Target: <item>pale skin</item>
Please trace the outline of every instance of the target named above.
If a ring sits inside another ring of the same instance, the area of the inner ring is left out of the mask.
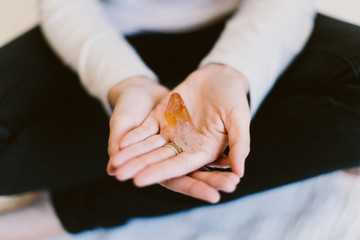
[[[199,131],[202,144],[200,149],[194,152],[185,152],[175,156],[173,149],[161,147],[172,140],[166,130],[167,124],[164,115],[170,94],[169,92],[146,105],[146,110],[153,108],[144,119],[146,111],[142,109],[136,109],[140,114],[134,112],[131,119],[137,122],[127,126],[120,120],[128,117],[122,117],[122,113],[116,110],[120,95],[111,91],[109,95],[110,100],[115,106],[115,110],[110,122],[109,157],[108,172],[122,182],[132,178],[135,185],[141,187],[159,183],[169,189],[216,204],[220,199],[219,191],[230,192],[234,191],[244,173],[244,162],[249,152],[250,140],[249,134],[250,116],[249,107],[247,99],[248,89],[248,83],[244,76],[231,67],[218,64],[210,64],[195,71],[172,91],[180,94],[184,100],[195,125]],[[233,172],[205,171],[201,170],[205,165],[213,163],[230,166]],[[229,156],[223,156],[222,153],[228,144],[230,148]],[[158,84],[152,91],[163,88]]]

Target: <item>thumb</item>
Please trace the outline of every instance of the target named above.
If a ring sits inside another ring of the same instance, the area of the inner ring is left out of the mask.
[[[135,128],[141,125],[144,120],[148,115],[151,111],[154,106],[154,101],[150,99],[148,95],[137,89],[129,89],[119,97],[115,105],[115,107],[109,123],[110,131],[108,143],[108,152],[110,159],[107,170],[110,175],[111,175],[114,169],[112,168],[111,158],[114,154],[120,150],[120,142],[125,135],[130,131]]]
[[[228,133],[229,143],[229,159],[231,167],[234,173],[236,173],[239,177],[243,177],[244,173],[244,168],[245,160],[249,153],[250,149],[250,132],[249,134],[250,127],[250,123],[251,117],[248,108],[246,110],[241,107],[235,107],[230,114],[227,123],[226,128]]]

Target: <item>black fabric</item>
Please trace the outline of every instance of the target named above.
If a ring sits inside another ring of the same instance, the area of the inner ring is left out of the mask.
[[[109,227],[119,225],[136,216],[154,216],[189,209],[206,203],[155,186],[139,189],[133,186],[131,182],[120,183],[105,175],[107,133],[107,118],[98,102],[87,96],[81,88],[75,75],[60,63],[47,47],[37,28],[0,50],[0,114],[0,135],[1,139],[0,165],[0,193],[5,194],[40,189],[50,189],[56,211],[65,228],[72,233],[100,226]],[[360,165],[360,54],[360,28],[319,14],[312,36],[305,48],[282,75],[260,108],[251,125],[251,152],[247,159],[245,176],[233,194],[223,194],[222,202],[328,172]],[[130,37],[129,41],[137,50],[150,67],[160,76],[162,83],[170,87],[175,86],[192,71],[211,48],[223,28],[223,23],[202,30],[183,34],[149,34]]]
[[[107,160],[108,118],[102,109],[99,102],[87,95],[81,86],[77,76],[69,69],[60,62],[47,45],[39,29],[37,27],[0,49],[0,194],[13,194],[31,190],[44,189],[63,186],[96,178],[107,176],[104,171]],[[78,174],[82,172],[87,174]]]

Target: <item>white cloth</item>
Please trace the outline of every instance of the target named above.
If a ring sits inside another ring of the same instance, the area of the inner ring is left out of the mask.
[[[142,218],[133,219],[126,225],[107,230],[101,229],[86,232],[76,235],[65,235],[48,239],[46,240],[115,240],[119,239],[134,240],[150,239],[163,240],[282,240],[360,240],[360,190],[360,178],[338,171],[268,191],[252,195],[224,204],[198,208],[162,217]]]
[[[89,93],[99,98],[110,114],[110,109],[107,97],[110,88],[119,82],[131,76],[144,76],[157,81],[155,74],[148,68],[123,36],[127,34],[134,34],[145,30],[168,32],[181,32],[207,25],[227,14],[237,9],[236,13],[228,22],[226,27],[219,40],[207,57],[200,64],[204,65],[212,62],[226,64],[233,67],[243,74],[249,81],[250,88],[251,114],[255,114],[259,106],[273,85],[276,79],[301,49],[304,45],[311,32],[315,13],[315,0],[181,0],[111,0],[107,1],[87,0],[41,0],[40,5],[40,18],[42,29],[50,43],[63,61],[78,73],[85,87]]]

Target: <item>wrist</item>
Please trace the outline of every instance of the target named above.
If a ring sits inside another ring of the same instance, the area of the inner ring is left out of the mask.
[[[108,95],[108,101],[114,106],[116,103],[121,93],[125,91],[126,89],[136,87],[153,87],[154,85],[158,85],[158,83],[150,78],[138,76],[134,76],[126,79],[118,83],[109,90]]]
[[[200,71],[204,70],[208,72],[208,74],[213,75],[219,75],[219,74],[224,77],[232,78],[236,78],[237,79],[241,82],[244,89],[247,95],[249,92],[249,84],[247,79],[244,75],[234,68],[228,65],[215,63],[209,63],[199,68]]]

